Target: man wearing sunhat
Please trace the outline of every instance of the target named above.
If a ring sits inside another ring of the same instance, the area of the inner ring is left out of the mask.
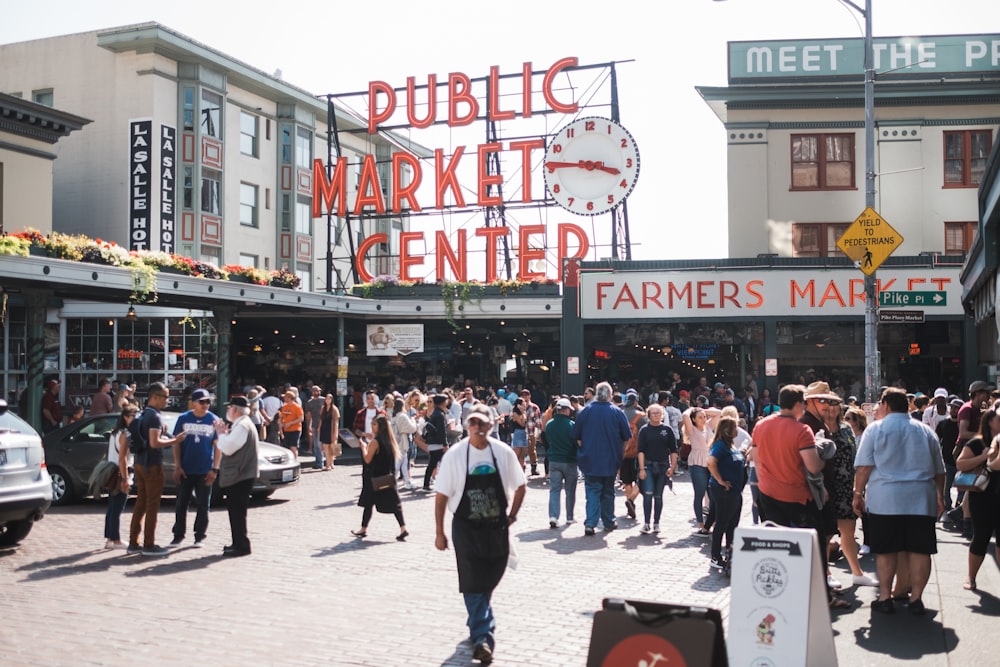
[[[223,557],[239,557],[251,554],[251,546],[247,533],[247,511],[254,482],[258,475],[258,433],[249,416],[250,410],[248,398],[241,396],[233,396],[227,404],[226,417],[231,425],[222,420],[216,420],[214,426],[218,439],[214,468],[218,470],[220,488],[227,495],[227,508],[231,526],[232,544],[223,549]]]

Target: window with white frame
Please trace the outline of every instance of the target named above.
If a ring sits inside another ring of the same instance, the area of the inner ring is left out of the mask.
[[[258,227],[258,186],[246,183],[240,183],[240,223],[245,226]]]
[[[240,149],[242,154],[254,157],[258,157],[258,139],[259,121],[258,117],[244,111],[240,111]]]
[[[222,120],[222,96],[207,90],[202,90],[202,97],[201,120],[201,129],[202,135],[221,139],[223,135]]]
[[[295,210],[295,232],[299,234],[312,235],[312,225],[311,206],[309,200],[301,197],[296,199]]]
[[[50,107],[54,107],[54,94],[53,89],[49,88],[49,89],[34,90],[32,93],[32,101],[38,104]]]
[[[259,262],[259,257],[258,255],[242,253],[242,251],[239,255],[239,265],[249,267],[258,268]]]
[[[201,182],[201,211],[217,215],[221,214],[221,176],[220,172],[203,167]]]
[[[296,165],[300,168],[307,169],[311,169],[312,165],[312,132],[304,128],[297,128],[295,140],[295,153]]]

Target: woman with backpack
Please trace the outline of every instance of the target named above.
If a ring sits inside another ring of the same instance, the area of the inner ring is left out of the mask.
[[[128,500],[129,492],[132,482],[131,471],[133,464],[133,456],[130,451],[129,443],[130,437],[129,426],[136,416],[138,409],[135,405],[125,404],[109,438],[107,460],[117,464],[119,471],[119,487],[110,491],[105,520],[105,549],[123,549],[127,546],[120,538],[120,519]]]

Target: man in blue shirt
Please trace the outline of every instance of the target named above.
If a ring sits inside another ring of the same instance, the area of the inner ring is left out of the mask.
[[[918,615],[926,613],[921,595],[930,576],[931,554],[937,553],[935,521],[944,511],[943,493],[945,470],[937,435],[925,424],[908,416],[908,398],[903,390],[890,387],[883,392],[879,405],[887,416],[869,425],[862,434],[856,455],[853,509],[858,515],[867,514],[866,543],[875,554],[880,588],[879,598],[872,603],[872,608],[883,613],[893,613],[891,589],[899,558],[907,558],[910,574],[909,611]]]
[[[612,388],[608,382],[597,384],[595,400],[580,412],[571,430],[571,438],[581,444],[578,454],[578,467],[585,477],[586,514],[585,525],[585,535],[594,536],[598,520],[602,521],[606,532],[618,527],[614,512],[614,480],[623,458],[625,444],[632,436],[630,425],[623,411],[611,404]]]
[[[214,424],[219,418],[209,410],[212,400],[211,394],[205,389],[200,388],[193,391],[190,398],[192,408],[178,417],[173,431],[175,436],[183,433],[184,439],[174,447],[174,480],[177,486],[175,521],[173,528],[173,539],[169,547],[177,547],[183,542],[186,531],[186,519],[192,492],[195,496],[196,514],[194,525],[195,546],[201,548],[207,531],[212,488],[219,470],[214,467],[215,448],[217,435]]]

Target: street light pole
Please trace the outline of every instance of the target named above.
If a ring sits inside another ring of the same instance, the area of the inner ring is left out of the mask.
[[[864,113],[865,135],[865,206],[875,211],[875,175],[874,154],[875,140],[874,117],[874,54],[872,28],[872,11],[871,0],[865,0],[864,9],[850,0],[840,1],[861,13],[865,20],[864,51]],[[878,351],[878,293],[875,271],[865,277],[865,401],[872,404],[877,398],[877,392],[881,384]]]

